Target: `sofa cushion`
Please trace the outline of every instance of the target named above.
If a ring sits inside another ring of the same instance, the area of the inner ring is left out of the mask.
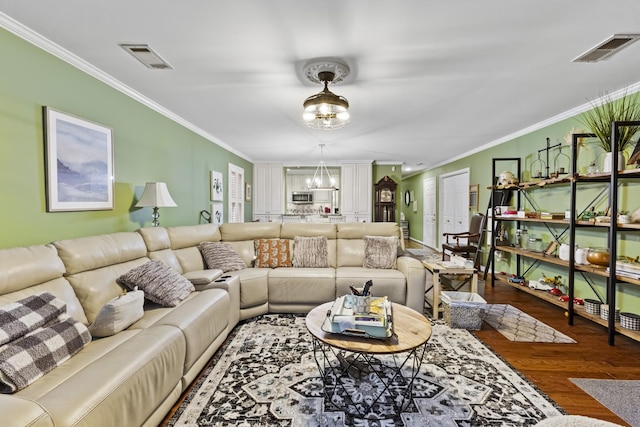
[[[289,241],[282,239],[257,239],[253,241],[256,253],[256,257],[254,267],[259,268],[291,267],[292,265],[289,247]]]
[[[398,238],[397,236],[364,236],[363,239],[365,243],[365,256],[363,265],[365,268],[384,269],[388,269],[395,268],[397,256]]]
[[[144,316],[144,292],[139,290],[135,290],[119,296],[110,301],[102,307],[95,320],[88,328],[93,337],[104,337],[113,335],[125,329]]]
[[[195,289],[192,283],[159,260],[151,260],[142,265],[131,270],[118,278],[118,282],[132,290],[138,287],[144,291],[145,298],[164,306],[175,307]]]
[[[219,269],[224,272],[240,270],[248,267],[236,251],[229,245],[225,243],[215,242],[203,242],[198,245],[209,269]]]
[[[293,267],[302,268],[324,268],[329,267],[328,256],[328,246],[326,236],[309,237],[295,236],[294,240],[293,257]]]

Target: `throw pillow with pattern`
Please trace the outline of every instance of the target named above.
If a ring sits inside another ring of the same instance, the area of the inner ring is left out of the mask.
[[[118,282],[132,291],[137,287],[144,292],[144,297],[151,301],[164,306],[172,307],[176,306],[196,289],[191,282],[159,260],[152,260],[144,264],[131,270],[118,278]]]
[[[398,240],[398,236],[364,236],[363,239],[365,243],[365,256],[363,265],[365,268],[384,269],[396,268]]]
[[[220,242],[203,242],[198,245],[203,256],[208,269],[219,269],[224,272],[241,270],[248,267],[247,266],[241,257],[229,244]]]
[[[291,267],[292,263],[290,255],[289,245],[289,241],[284,239],[257,239],[253,241],[256,253],[255,266],[257,268]]]
[[[294,237],[293,262],[293,267],[302,268],[325,268],[329,267],[328,256],[328,242],[326,236],[308,237],[296,236]]]

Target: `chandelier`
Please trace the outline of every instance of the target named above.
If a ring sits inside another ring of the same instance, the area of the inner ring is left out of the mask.
[[[321,156],[319,164],[317,167],[312,180],[307,183],[308,190],[325,190],[330,191],[337,190],[334,179],[327,168],[323,158],[323,150],[326,144],[319,144],[321,152]]]
[[[303,116],[303,121],[309,128],[323,130],[330,130],[339,129],[345,126],[349,121],[350,116],[348,111],[349,105],[347,99],[330,91],[328,88],[329,83],[335,83],[344,79],[349,73],[349,68],[345,63],[330,61],[322,61],[308,63],[304,71],[308,79],[313,82],[324,84],[324,90],[307,98],[303,104],[304,109]]]

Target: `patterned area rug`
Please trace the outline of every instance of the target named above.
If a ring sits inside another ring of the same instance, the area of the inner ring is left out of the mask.
[[[504,304],[488,304],[488,311],[484,320],[511,341],[528,342],[571,343],[576,343],[576,341],[546,324],[510,305]]]
[[[395,383],[386,391],[381,390],[380,382],[366,374],[359,379],[351,378],[342,393],[349,393],[352,402],[370,402],[379,392],[383,394],[371,412],[364,416],[336,407],[325,397],[323,383],[319,376],[310,335],[306,329],[304,315],[265,315],[241,323],[219,351],[168,424],[172,426],[390,426],[531,426],[544,419],[564,412],[466,330],[451,329],[441,324],[434,325],[422,365],[411,390],[412,398],[401,414],[393,409],[392,400],[404,383]],[[382,364],[394,364],[393,356],[376,356]]]

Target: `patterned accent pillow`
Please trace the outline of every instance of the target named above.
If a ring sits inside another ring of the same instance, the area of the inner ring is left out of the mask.
[[[219,269],[224,272],[240,270],[247,268],[247,266],[241,257],[229,244],[220,242],[202,242],[199,246],[204,258],[208,269]]]
[[[92,337],[105,337],[113,335],[125,329],[144,316],[144,312],[143,308],[144,304],[144,293],[136,288],[135,289],[113,299],[102,307],[95,320],[89,327]]]
[[[195,290],[193,284],[174,270],[167,266],[161,260],[152,260],[144,264],[131,270],[118,278],[117,281],[132,291],[137,287],[144,292],[145,298],[149,300],[164,306],[172,307],[176,306],[192,292]]]
[[[294,241],[293,267],[302,268],[325,268],[329,267],[328,256],[328,242],[326,236],[309,237],[295,236]]]
[[[289,241],[284,239],[257,239],[253,241],[256,253],[255,267],[260,268],[292,267],[292,265],[289,248]]]
[[[398,236],[364,236],[363,239],[365,243],[365,256],[363,265],[365,268],[384,269],[391,269],[396,267],[398,240]]]

